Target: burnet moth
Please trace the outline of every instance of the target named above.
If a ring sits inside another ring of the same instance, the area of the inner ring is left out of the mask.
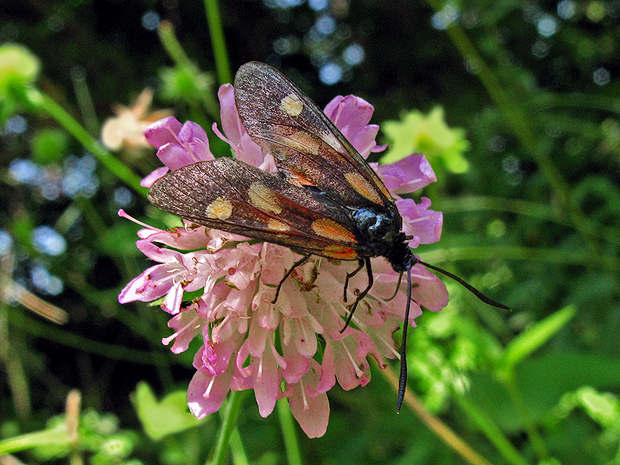
[[[278,172],[269,173],[233,158],[223,158],[195,163],[170,172],[155,182],[149,190],[149,201],[159,208],[201,225],[289,247],[304,256],[285,273],[276,290],[275,303],[282,285],[296,267],[301,265],[314,255],[340,260],[358,261],[359,266],[346,276],[344,293],[346,301],[348,280],[365,268],[368,276],[368,284],[351,305],[343,331],[349,324],[357,306],[374,285],[370,258],[382,256],[389,261],[394,271],[407,276],[407,300],[400,353],[400,375],[397,411],[401,409],[407,380],[406,343],[412,284],[411,268],[418,263],[454,279],[487,304],[504,309],[509,307],[492,300],[450,272],[424,262],[414,256],[407,244],[409,238],[401,231],[402,219],[392,198],[379,176],[318,107],[295,84],[274,68],[260,62],[251,62],[242,66],[236,74],[234,85],[236,105],[242,123],[251,138],[264,150],[273,155]]]

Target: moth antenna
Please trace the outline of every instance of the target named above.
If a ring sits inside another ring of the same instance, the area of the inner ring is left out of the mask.
[[[407,301],[404,319],[402,341],[400,351],[400,364],[399,387],[397,402],[397,413],[400,412],[404,398],[407,380],[406,343],[411,300],[412,295],[411,270],[412,265],[411,262],[407,266]]]
[[[433,270],[443,274],[455,280],[464,287],[472,293],[479,299],[483,302],[491,306],[502,309],[506,310],[510,310],[509,307],[494,300],[490,298],[485,295],[480,291],[459,277],[441,268],[429,264],[417,259],[417,263],[419,263]]]

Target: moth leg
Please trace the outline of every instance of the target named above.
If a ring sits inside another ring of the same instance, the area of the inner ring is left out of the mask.
[[[374,282],[372,270],[371,265],[370,258],[364,258],[362,265],[366,266],[368,277],[368,284],[366,288],[358,295],[353,305],[352,306],[344,327],[340,331],[340,333],[344,332],[349,325],[359,302],[366,296],[372,287]],[[360,267],[353,273],[357,273],[361,269],[361,265]]]
[[[401,283],[402,281],[403,273],[402,271],[399,275],[399,277],[394,293],[390,298],[386,299],[385,298],[385,302],[388,302],[394,299],[397,295],[399,291]]]
[[[291,268],[286,272],[281,280],[278,284],[276,290],[275,296],[271,304],[275,304],[279,296],[280,291],[282,286],[286,279],[290,276],[294,269],[304,264],[308,261],[312,254],[308,254],[303,257],[299,260],[295,262]]]
[[[346,277],[344,287],[344,302],[348,301],[347,300],[347,293],[348,285],[350,278],[354,277],[364,266],[364,260],[360,259],[358,261],[358,265],[359,265],[353,272],[349,273],[346,274]]]

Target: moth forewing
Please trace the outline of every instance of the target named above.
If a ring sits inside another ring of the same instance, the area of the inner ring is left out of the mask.
[[[348,212],[339,205],[310,190],[293,185],[277,176],[232,158],[221,158],[214,160],[195,163],[170,172],[155,182],[149,190],[149,201],[159,208],[201,225],[246,236],[253,238],[286,246],[305,253],[352,261],[358,257],[358,243],[351,229],[351,220]]]
[[[370,204],[388,206],[391,202],[390,195],[377,174],[320,109],[292,82],[278,71],[262,63],[252,62],[241,67],[235,78],[235,99],[240,118],[249,135],[265,150],[274,155],[278,168],[289,176],[294,182],[315,187],[349,208],[357,208]]]

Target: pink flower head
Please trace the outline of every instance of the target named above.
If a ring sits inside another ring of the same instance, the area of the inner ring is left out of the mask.
[[[374,286],[360,303],[350,325],[343,331],[352,295],[367,287],[366,273],[359,273],[349,281],[347,303],[342,296],[346,274],[356,268],[357,262],[337,262],[317,257],[296,268],[283,283],[277,301],[273,303],[277,287],[284,275],[300,257],[288,248],[269,243],[254,243],[241,236],[188,224],[183,228],[168,232],[149,228],[140,231],[138,245],[142,252],[157,263],[128,284],[118,297],[121,302],[163,300],[162,308],[173,316],[169,324],[175,333],[163,341],[176,353],[184,351],[194,337],[201,337],[202,346],[194,358],[195,375],[189,385],[188,398],[190,410],[198,418],[217,411],[230,390],[253,389],[260,413],[264,418],[273,411],[277,398],[288,397],[292,413],[308,437],[320,437],[326,432],[329,416],[328,391],[337,383],[346,391],[370,382],[369,356],[373,356],[382,368],[399,355],[392,335],[403,320],[407,297],[404,285],[392,299],[399,277],[385,258],[373,258]],[[435,180],[432,169],[422,155],[415,154],[393,165],[375,167],[392,193],[404,222],[403,229],[413,247],[439,240],[442,224],[442,214],[429,209],[430,201],[424,197],[420,203],[398,196],[421,188]],[[160,160],[171,170],[197,161],[212,159],[204,131],[194,123],[181,124],[175,118],[166,118],[147,129],[147,140],[157,147]],[[336,97],[327,107],[325,113],[364,157],[373,151],[383,150],[375,142],[378,126],[368,125],[374,108],[356,96]],[[273,159],[252,140],[241,123],[235,106],[233,86],[225,85],[219,90],[223,134],[214,126],[215,133],[230,145],[238,159],[268,171],[275,170]],[[444,284],[419,263],[412,268],[413,294],[409,324],[421,313],[421,305],[436,312],[447,304],[448,296]],[[189,305],[181,305],[185,291],[201,294]],[[150,182],[162,175],[160,171],[151,175]]]

